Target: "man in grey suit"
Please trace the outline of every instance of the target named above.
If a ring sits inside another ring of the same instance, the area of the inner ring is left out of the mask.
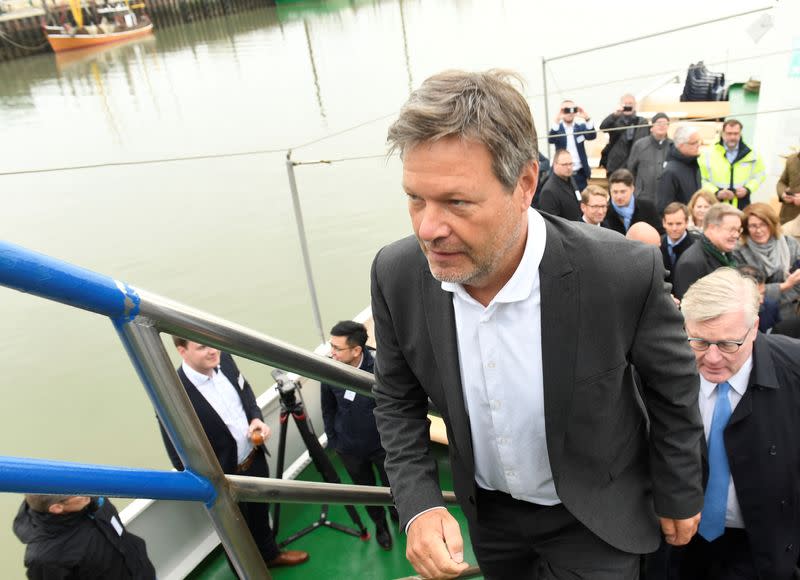
[[[457,522],[444,507],[429,446],[427,411],[429,397],[446,422],[456,495],[468,520],[473,546],[485,578],[544,578],[637,579],[639,555],[655,550],[660,541],[659,524],[668,542],[681,546],[694,535],[702,506],[700,443],[704,432],[697,407],[698,379],[680,316],[664,286],[664,270],[658,249],[631,243],[615,233],[544,215],[529,208],[537,181],[536,134],[528,105],[513,83],[514,75],[500,71],[469,73],[450,71],[430,77],[413,93],[389,131],[389,142],[403,158],[403,184],[415,235],[381,249],[372,269],[372,306],[378,344],[375,387],[377,423],[387,455],[386,466],[407,540],[407,558],[424,577],[452,578],[465,568],[462,537]],[[651,426],[648,436],[632,375],[635,364]]]

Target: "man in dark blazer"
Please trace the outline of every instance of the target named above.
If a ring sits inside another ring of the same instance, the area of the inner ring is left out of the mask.
[[[630,226],[638,222],[646,222],[661,234],[663,230],[662,223],[654,204],[644,199],[640,199],[635,195],[634,178],[631,172],[624,168],[617,170],[609,176],[610,197],[608,210],[602,226],[625,235]]]
[[[659,251],[598,228],[554,218],[528,208],[536,185],[535,132],[528,105],[506,72],[467,73],[452,71],[430,77],[413,93],[389,131],[389,141],[403,157],[403,182],[415,235],[381,249],[372,268],[372,306],[378,345],[376,364],[376,418],[387,457],[386,466],[407,539],[407,557],[424,577],[453,577],[466,568],[459,525],[444,507],[429,446],[428,398],[441,413],[446,426],[456,495],[469,523],[470,536],[482,571],[487,578],[536,578],[638,579],[639,555],[656,549],[660,541],[659,524],[669,543],[684,544],[694,533],[702,504],[700,453],[702,426],[696,406],[698,380],[678,312],[664,286],[664,272]],[[651,424],[649,438],[633,380],[632,365],[637,367]]]
[[[800,391],[800,341],[783,336],[758,332],[759,292],[754,281],[733,269],[723,268],[697,281],[684,296],[682,307],[690,343],[694,348],[701,380],[699,403],[708,443],[703,448],[705,490],[705,504],[698,533],[686,547],[673,550],[682,580],[789,580],[800,577],[797,565],[800,552]]]
[[[672,283],[674,270],[683,253],[694,243],[695,239],[688,231],[688,222],[689,212],[686,205],[678,202],[673,202],[664,209],[662,222],[665,232],[661,237],[660,247],[665,268],[668,272],[667,282]]]
[[[580,206],[580,191],[572,175],[572,168],[573,164],[572,157],[567,150],[561,149],[554,154],[553,170],[543,187],[541,193],[541,197],[538,208],[542,211],[574,221],[582,221],[583,215]]]
[[[390,485],[384,465],[386,455],[381,445],[374,415],[375,402],[373,398],[322,382],[320,391],[322,415],[329,448],[335,450],[355,485]],[[374,358],[367,344],[368,334],[365,325],[346,319],[337,323],[331,330],[330,344],[331,350],[330,357],[336,360],[372,374],[374,366]],[[393,543],[386,518],[386,512],[383,506],[366,506],[366,510],[376,526],[376,540],[383,549],[391,550]],[[393,519],[397,521],[397,511],[391,507],[390,512]]]
[[[270,429],[263,421],[263,416],[251,387],[240,372],[232,357],[213,348],[178,337],[173,337],[173,341],[183,361],[177,372],[224,473],[257,477],[269,477],[264,444],[270,435]],[[291,550],[279,551],[269,524],[268,504],[263,503],[238,503],[239,507],[262,557],[270,568],[300,564],[309,558],[306,552]],[[173,466],[178,470],[183,470],[183,465],[163,427],[159,424],[166,449]]]
[[[581,107],[577,106],[572,100],[564,100],[556,116],[555,121],[549,131],[548,143],[555,146],[556,150],[564,149],[570,152],[573,159],[572,176],[576,182],[578,191],[585,189],[591,176],[591,169],[585,149],[585,140],[595,140],[597,134],[589,114]],[[576,121],[576,118],[582,118],[583,122]]]
[[[673,273],[673,294],[680,300],[690,286],[697,280],[723,266],[735,267],[737,264],[732,252],[737,246],[742,230],[741,220],[743,213],[736,208],[728,204],[717,203],[709,209],[704,219],[704,228],[702,236],[684,252]]]

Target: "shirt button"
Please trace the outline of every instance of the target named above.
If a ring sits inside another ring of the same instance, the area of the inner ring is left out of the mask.
[[[491,363],[490,361],[487,365],[488,368],[494,369],[496,365],[495,364],[493,361]]]
[[[772,445],[769,449],[769,454],[773,456],[777,455],[777,450],[775,445]]]
[[[490,404],[490,408],[493,410],[495,410],[499,409],[501,405],[500,401],[496,400],[491,400]]]

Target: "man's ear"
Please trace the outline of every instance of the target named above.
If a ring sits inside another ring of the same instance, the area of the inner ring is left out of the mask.
[[[538,161],[533,160],[524,166],[524,167],[516,185],[521,189],[525,210],[530,206],[534,196],[538,182],[538,176],[539,168]]]
[[[50,505],[47,512],[56,515],[60,515],[62,514],[64,509],[63,505],[59,503],[57,503]]]

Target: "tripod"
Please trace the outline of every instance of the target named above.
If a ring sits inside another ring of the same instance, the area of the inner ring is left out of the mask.
[[[281,404],[279,442],[276,477],[281,478],[284,470],[285,450],[289,415],[293,419],[315,467],[326,483],[342,483],[330,459],[309,426],[303,403],[297,400],[296,391],[301,387],[296,381],[292,380],[282,371],[276,369],[271,373],[276,382]],[[322,505],[319,519],[280,542],[277,547],[281,548],[321,527],[325,526],[359,538],[365,541],[370,538],[370,534],[364,526],[355,508],[351,505],[344,506],[357,530],[328,520],[328,504]],[[277,537],[280,518],[280,504],[275,503],[273,515],[273,532]]]

